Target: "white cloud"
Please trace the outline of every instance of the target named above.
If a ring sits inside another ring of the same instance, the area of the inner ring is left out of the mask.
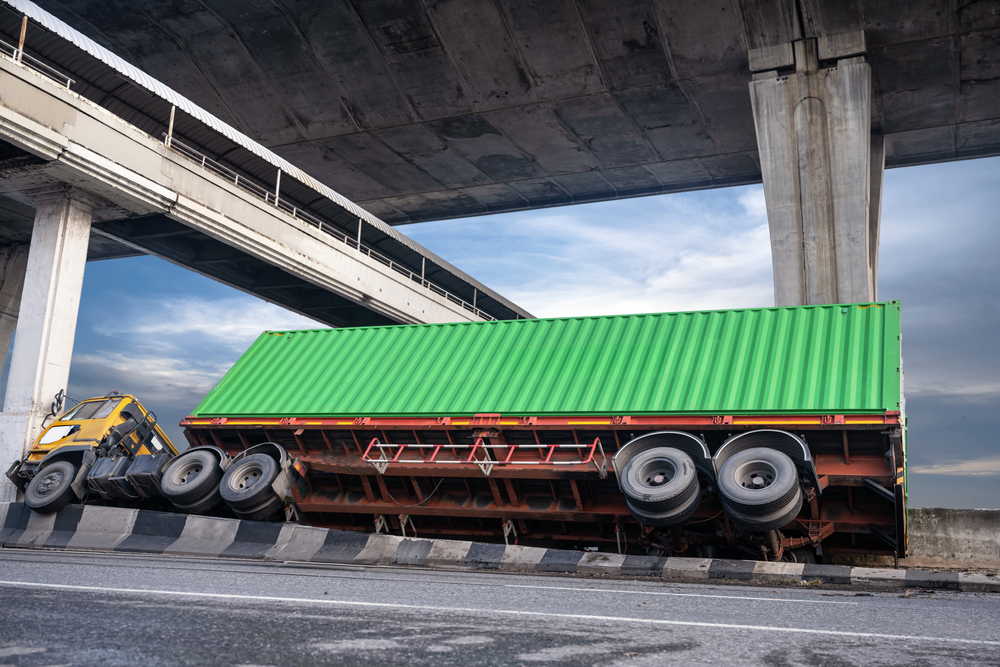
[[[990,457],[971,460],[955,463],[914,466],[909,469],[911,473],[920,474],[978,476],[985,475],[1000,475],[1000,455]]]
[[[238,295],[229,298],[209,299],[193,296],[158,298],[137,307],[133,304],[129,316],[114,320],[103,320],[93,328],[96,332],[106,336],[132,338],[159,349],[182,346],[182,337],[207,339],[241,351],[248,347],[263,330],[275,330],[317,328],[324,326],[310,319],[248,295]]]
[[[98,351],[94,353],[76,356],[73,360],[75,377],[85,379],[72,388],[78,393],[87,395],[74,396],[79,399],[116,390],[137,395],[143,401],[154,405],[182,403],[190,410],[213,387],[232,364],[213,359],[202,359],[188,360],[171,357],[153,357],[125,352]],[[106,384],[109,378],[114,378],[114,387]]]
[[[546,317],[696,310],[769,306],[774,304],[769,241],[762,188],[758,186],[708,193],[700,192],[426,224],[407,227],[406,232],[537,316]],[[488,253],[469,250],[488,247]]]
[[[947,373],[942,373],[939,380],[932,377],[925,378],[918,382],[911,382],[907,377],[905,383],[905,393],[910,396],[943,396],[960,397],[978,400],[986,400],[992,398],[1000,397],[1000,382],[994,380],[972,379],[967,378],[964,382],[942,378]]]
[[[745,190],[738,196],[737,200],[744,208],[748,216],[761,220],[766,222],[767,216],[765,197],[763,187],[758,187]]]

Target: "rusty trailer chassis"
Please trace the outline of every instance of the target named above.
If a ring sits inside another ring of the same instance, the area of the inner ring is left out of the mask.
[[[696,556],[723,555],[781,560],[807,547],[822,545],[822,553],[842,552],[905,556],[906,550],[905,501],[905,465],[899,412],[854,415],[510,417],[486,413],[472,417],[408,418],[187,418],[180,423],[191,446],[218,446],[233,455],[265,440],[282,445],[307,473],[292,492],[302,520],[316,526],[361,531],[385,530],[410,535],[472,538],[487,541],[515,541],[625,552]],[[802,511],[787,527],[761,534],[743,534],[728,520],[717,497],[705,490],[697,512],[681,525],[661,529],[642,525],[633,518],[617,482],[610,458],[625,444],[640,435],[665,430],[685,431],[703,439],[713,453],[732,435],[764,428],[786,430],[804,438],[812,454],[819,488],[806,484]]]

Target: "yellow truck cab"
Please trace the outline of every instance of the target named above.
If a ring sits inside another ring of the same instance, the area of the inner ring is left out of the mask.
[[[91,492],[107,500],[115,498],[134,499],[158,496],[161,473],[179,451],[157,424],[155,415],[144,408],[134,396],[114,392],[105,396],[87,399],[70,409],[45,428],[24,457],[12,465],[6,475],[24,494],[24,502],[33,510],[44,513],[56,512],[75,497],[81,499]]]

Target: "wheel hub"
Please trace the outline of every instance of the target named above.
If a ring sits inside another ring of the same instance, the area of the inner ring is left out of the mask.
[[[255,485],[259,481],[260,475],[260,471],[255,470],[245,475],[239,484],[240,489],[245,489]]]
[[[180,480],[182,484],[186,484],[195,480],[202,471],[202,468],[199,466],[193,466],[183,473]]]
[[[738,484],[746,489],[758,490],[766,488],[773,484],[777,476],[777,471],[774,466],[767,462],[762,460],[754,460],[743,464],[735,472],[735,477]]]
[[[668,461],[655,459],[646,463],[639,471],[639,477],[646,486],[655,487],[661,486],[669,482],[675,476],[676,472],[675,467]]]
[[[44,476],[36,488],[37,495],[45,496],[53,492],[59,485],[62,482],[63,476],[62,472],[58,471],[52,471]]]

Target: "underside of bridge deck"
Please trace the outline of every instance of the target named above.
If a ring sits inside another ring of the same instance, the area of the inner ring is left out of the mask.
[[[433,0],[262,0],[165,3],[152,0],[36,0],[38,5],[304,169],[387,222],[393,224],[758,182],[762,174],[749,90],[752,54],[758,49],[784,49],[797,40],[827,38],[862,31],[867,39],[866,61],[871,69],[871,130],[885,136],[885,165],[890,167],[1000,154],[999,14],[995,2],[864,0],[715,0],[698,4],[673,0]],[[141,94],[125,83],[98,101],[112,108],[135,105]],[[20,13],[0,11],[0,31],[16,41]]]

